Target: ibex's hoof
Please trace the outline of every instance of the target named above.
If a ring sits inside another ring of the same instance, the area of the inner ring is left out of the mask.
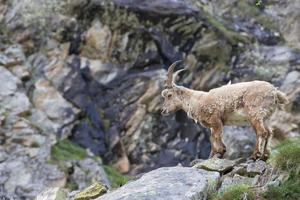
[[[268,156],[265,155],[257,159],[258,160],[267,161],[268,157]]]
[[[217,153],[212,157],[216,158],[220,158],[219,159],[223,158],[223,155],[221,153]]]

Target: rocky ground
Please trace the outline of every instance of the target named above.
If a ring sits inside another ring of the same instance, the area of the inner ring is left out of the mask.
[[[289,200],[299,199],[300,191],[299,167],[300,163],[299,157],[300,149],[299,145],[300,138],[284,142],[272,151],[272,156],[268,162],[260,160],[255,161],[243,159],[243,158],[232,160],[214,158],[205,160],[198,159],[192,162],[190,167],[177,166],[171,167],[163,167],[138,176],[121,187],[117,189],[108,189],[103,183],[97,182],[80,192],[76,191],[69,193],[58,188],[47,189],[36,198],[39,199],[63,199],[86,200],[92,199],[103,200],[121,200],[130,199],[145,200],[149,199],[162,200],[173,200],[177,199],[186,200],[259,200],[280,200],[284,199]]]
[[[236,82],[259,79],[269,81],[286,93],[291,101],[287,111],[281,111],[273,116],[274,144],[287,137],[299,135],[300,119],[299,99],[300,95],[300,39],[299,2],[290,0],[263,1],[262,6],[256,6],[254,0],[228,0],[224,1],[186,0],[155,0],[151,1],[131,0],[78,0],[74,1],[58,0],[0,0],[0,190],[0,194],[18,199],[32,199],[47,187],[67,187],[72,190],[85,188],[94,181],[104,182],[109,187],[114,184],[109,172],[112,166],[120,172],[134,175],[162,167],[175,166],[179,163],[186,167],[195,158],[206,159],[210,150],[209,132],[188,119],[184,112],[179,112],[169,117],[161,117],[160,112],[162,101],[160,96],[168,65],[177,59],[182,59],[190,72],[183,74],[179,83],[191,88],[205,91],[231,81]],[[247,157],[252,150],[255,139],[252,129],[248,127],[225,127],[223,140],[228,147],[227,158]],[[186,170],[179,167],[173,170]]]

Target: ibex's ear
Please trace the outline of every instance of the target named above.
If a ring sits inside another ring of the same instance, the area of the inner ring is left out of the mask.
[[[166,89],[161,92],[162,97],[166,97],[167,90]]]

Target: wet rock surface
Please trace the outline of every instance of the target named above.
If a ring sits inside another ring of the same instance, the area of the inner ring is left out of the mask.
[[[159,114],[162,103],[160,93],[163,88],[167,66],[175,60],[183,59],[190,72],[182,74],[180,83],[191,88],[205,91],[224,84],[259,79],[269,81],[287,93],[291,102],[286,111],[277,112],[272,121],[274,128],[274,138],[280,140],[287,137],[299,135],[299,75],[300,63],[298,5],[297,1],[269,2],[262,8],[256,8],[251,1],[203,1],[183,0],[173,1],[167,0],[159,1],[121,0],[109,1],[103,0],[81,1],[15,1],[0,0],[0,146],[0,194],[23,199],[32,199],[47,187],[65,187],[72,180],[81,189],[88,186],[91,178],[109,185],[100,161],[93,161],[92,156],[83,159],[64,162],[67,172],[60,168],[58,163],[49,163],[52,147],[60,140],[66,138],[102,158],[104,163],[112,165],[121,172],[135,174],[166,166],[174,166],[180,163],[186,167],[195,158],[207,158],[210,152],[209,131],[197,125],[181,111],[168,117],[163,117]],[[247,157],[252,151],[255,135],[251,128],[225,127],[223,139],[227,147],[227,158]],[[249,168],[241,167],[243,171],[250,170],[253,175],[261,172],[259,167]]]

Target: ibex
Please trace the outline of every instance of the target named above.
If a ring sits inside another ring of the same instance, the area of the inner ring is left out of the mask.
[[[211,130],[210,143],[211,141],[211,152],[209,157],[214,157],[222,158],[227,149],[221,139],[223,125],[246,125],[250,123],[256,134],[256,145],[253,153],[250,158],[254,160],[259,159],[264,160],[268,158],[267,144],[271,134],[271,129],[268,124],[269,119],[278,106],[281,110],[288,101],[286,95],[269,83],[264,81],[255,81],[232,84],[228,84],[211,90],[207,92],[194,90],[181,86],[176,85],[175,81],[176,77],[182,70],[176,71],[173,76],[174,68],[179,61],[177,61],[169,67],[167,74],[167,78],[164,89],[161,94],[164,99],[163,107],[161,111],[162,115],[167,115],[180,109],[184,110],[187,114],[189,118],[193,119],[196,123],[198,122],[203,126]]]

